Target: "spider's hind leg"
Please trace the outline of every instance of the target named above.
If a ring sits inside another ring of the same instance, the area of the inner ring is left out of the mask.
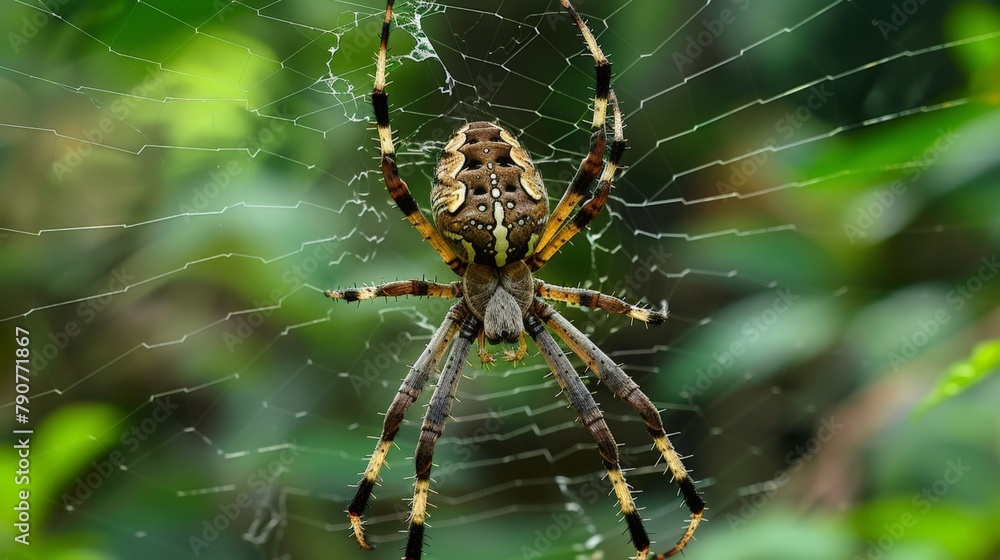
[[[636,560],[645,560],[650,545],[650,541],[642,522],[641,516],[632,496],[632,490],[625,480],[624,474],[619,463],[618,447],[598,405],[567,357],[536,316],[532,314],[524,319],[525,328],[536,344],[569,402],[577,412],[581,423],[593,436],[627,524],[630,535],[637,552]]]
[[[408,408],[419,396],[430,375],[440,361],[448,346],[459,330],[460,323],[472,315],[463,301],[458,301],[450,310],[447,316],[403,381],[385,416],[382,432],[380,438],[358,485],[354,496],[348,508],[349,518],[354,535],[360,546],[366,549],[375,548],[365,536],[363,516],[379,478],[379,474]]]
[[[439,377],[438,382],[425,415],[415,456],[415,477],[414,490],[405,556],[405,560],[419,560],[422,554],[425,519],[427,515],[428,500],[430,489],[430,478],[435,444],[443,432],[458,386],[466,359],[471,349],[473,340],[482,328],[482,322],[471,314],[461,324],[459,336],[454,343]]]
[[[537,299],[532,311],[566,343],[607,386],[622,400],[634,408],[642,418],[655,445],[665,461],[673,481],[678,487],[685,504],[690,512],[689,522],[683,534],[674,547],[665,553],[655,555],[656,560],[661,560],[679,553],[692,537],[703,517],[706,505],[666,432],[659,411],[633,380],[609,357],[580,331],[546,302]],[[640,534],[645,535],[640,516],[631,517],[622,507],[636,546],[640,549],[634,527],[641,529]],[[645,551],[639,550],[640,554],[637,558],[645,558]]]

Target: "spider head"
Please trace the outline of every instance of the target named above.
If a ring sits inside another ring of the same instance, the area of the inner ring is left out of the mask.
[[[548,202],[544,184],[528,153],[522,148],[515,137],[498,125],[485,122],[473,122],[462,126],[448,142],[437,165],[431,196],[432,208],[437,227],[458,255],[467,262],[502,267],[532,255],[548,217]]]

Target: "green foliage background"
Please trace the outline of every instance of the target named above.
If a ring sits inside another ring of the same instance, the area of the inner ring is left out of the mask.
[[[32,337],[31,547],[14,544],[15,449],[3,446],[1,554],[9,558],[386,558],[397,554],[421,407],[412,408],[372,510],[370,528],[380,550],[361,552],[350,538],[343,510],[397,383],[445,313],[443,301],[379,301],[356,308],[323,300],[323,288],[423,276],[450,281],[449,272],[393,209],[376,170],[367,103],[382,7],[374,3],[81,2],[10,3],[0,16],[5,41],[0,56],[0,359],[13,361],[13,329],[28,328]],[[811,2],[578,2],[613,61],[631,149],[608,212],[540,274],[549,282],[613,291],[654,306],[669,299],[672,319],[660,329],[644,329],[603,312],[567,311],[659,404],[709,503],[708,519],[684,554],[690,559],[1000,559],[1000,464],[997,367],[1000,222],[1000,8],[994,1]],[[518,367],[468,368],[453,422],[439,446],[429,558],[625,558],[630,551],[589,438],[564,407],[538,355]],[[403,173],[423,205],[440,144],[465,119],[500,119],[535,155],[554,202],[587,148],[591,66],[558,3],[500,2],[430,6],[400,1],[390,89]],[[660,547],[676,539],[684,517],[632,411],[595,384]],[[235,505],[235,519],[199,548],[206,525]],[[13,377],[6,377],[2,414],[13,419]],[[256,545],[242,534],[262,533],[268,519],[277,522]],[[425,39],[441,59],[426,60]]]

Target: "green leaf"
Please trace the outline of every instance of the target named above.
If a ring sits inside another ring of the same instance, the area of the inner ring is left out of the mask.
[[[919,404],[916,410],[916,415],[920,416],[929,409],[962,392],[984,379],[991,374],[995,374],[1000,366],[1000,339],[994,339],[979,344],[967,359],[952,365],[933,391]]]
[[[0,492],[5,496],[18,497],[20,491],[29,491],[32,548],[37,558],[88,560],[113,558],[102,553],[87,551],[79,547],[78,536],[62,532],[47,532],[45,521],[54,510],[63,508],[64,501],[59,492],[72,493],[72,480],[74,476],[101,475],[99,471],[87,471],[87,464],[95,460],[107,462],[102,456],[103,450],[113,445],[116,434],[113,430],[121,415],[112,405],[96,402],[82,402],[61,407],[43,419],[30,437],[28,476],[30,481],[26,484],[18,484],[14,476],[0,478]],[[13,473],[20,458],[9,445],[7,449],[0,449],[0,465],[5,473]],[[12,547],[13,537],[9,529],[4,535],[5,541],[0,546],[0,557],[10,557]],[[9,507],[0,517],[5,527],[12,529],[18,513]],[[110,473],[99,479],[100,485]]]

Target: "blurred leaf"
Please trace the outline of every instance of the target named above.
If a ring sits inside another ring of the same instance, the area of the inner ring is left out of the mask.
[[[81,403],[68,405],[51,414],[34,430],[35,434],[30,437],[30,482],[27,487],[15,485],[13,476],[4,478],[5,482],[0,488],[5,496],[17,496],[18,491],[28,489],[30,493],[32,536],[32,545],[39,541],[38,528],[44,527],[47,511],[45,506],[62,507],[63,499],[56,494],[61,490],[69,487],[71,479],[85,469],[85,465],[93,459],[94,443],[104,444],[118,417],[113,407],[99,403]],[[0,452],[0,463],[7,465],[6,472],[14,472],[17,458],[12,448]],[[13,529],[14,510],[8,509],[4,526]],[[73,556],[59,556],[59,558],[98,558],[98,556],[77,554]],[[5,533],[4,543],[14,542],[9,529]],[[55,549],[46,548],[45,557],[54,558],[51,554]],[[0,547],[0,555],[8,551]]]
[[[794,559],[798,560],[840,558],[848,558],[851,551],[851,538],[846,526],[838,518],[820,515],[805,518],[787,506],[780,504],[765,504],[759,508],[747,501],[738,515],[734,513],[715,517],[718,521],[710,538],[701,538],[696,545],[684,550],[685,557],[692,560],[724,558],[728,560],[773,560]]]
[[[967,359],[952,365],[936,387],[918,406],[916,410],[916,416],[922,415],[930,408],[962,392],[977,383],[985,379],[988,375],[996,373],[1000,364],[1000,339],[994,339],[978,345]]]
[[[974,42],[963,42],[956,51],[957,58],[965,67],[972,77],[973,86],[980,91],[995,95],[996,89],[999,85],[996,71],[1000,62],[1000,56],[995,48],[991,48],[987,43]],[[951,15],[946,28],[953,40],[958,40],[962,37],[985,35],[995,32],[1000,22],[1000,14],[995,7],[985,3],[971,2],[959,6]]]
[[[51,552],[48,558],[51,560],[111,560],[116,557],[107,553],[91,549],[76,550],[67,548],[63,550],[58,549]]]
[[[890,552],[895,553],[906,544],[928,550],[936,550],[936,558],[985,558],[994,539],[989,528],[994,521],[982,512],[973,511],[958,505],[946,496],[916,494],[912,496],[901,496],[873,501],[859,508],[856,513],[857,533],[865,542],[864,551],[869,558],[879,557]],[[890,558],[912,558],[901,554],[891,554]]]
[[[74,405],[67,406],[55,412],[46,419],[36,432],[40,434],[33,450],[37,452],[40,463],[37,472],[41,471],[37,479],[37,483],[33,480],[34,494],[44,501],[61,501],[54,494],[63,488],[93,460],[95,450],[108,446],[112,428],[119,419],[119,415],[112,406],[102,403],[79,403]]]

